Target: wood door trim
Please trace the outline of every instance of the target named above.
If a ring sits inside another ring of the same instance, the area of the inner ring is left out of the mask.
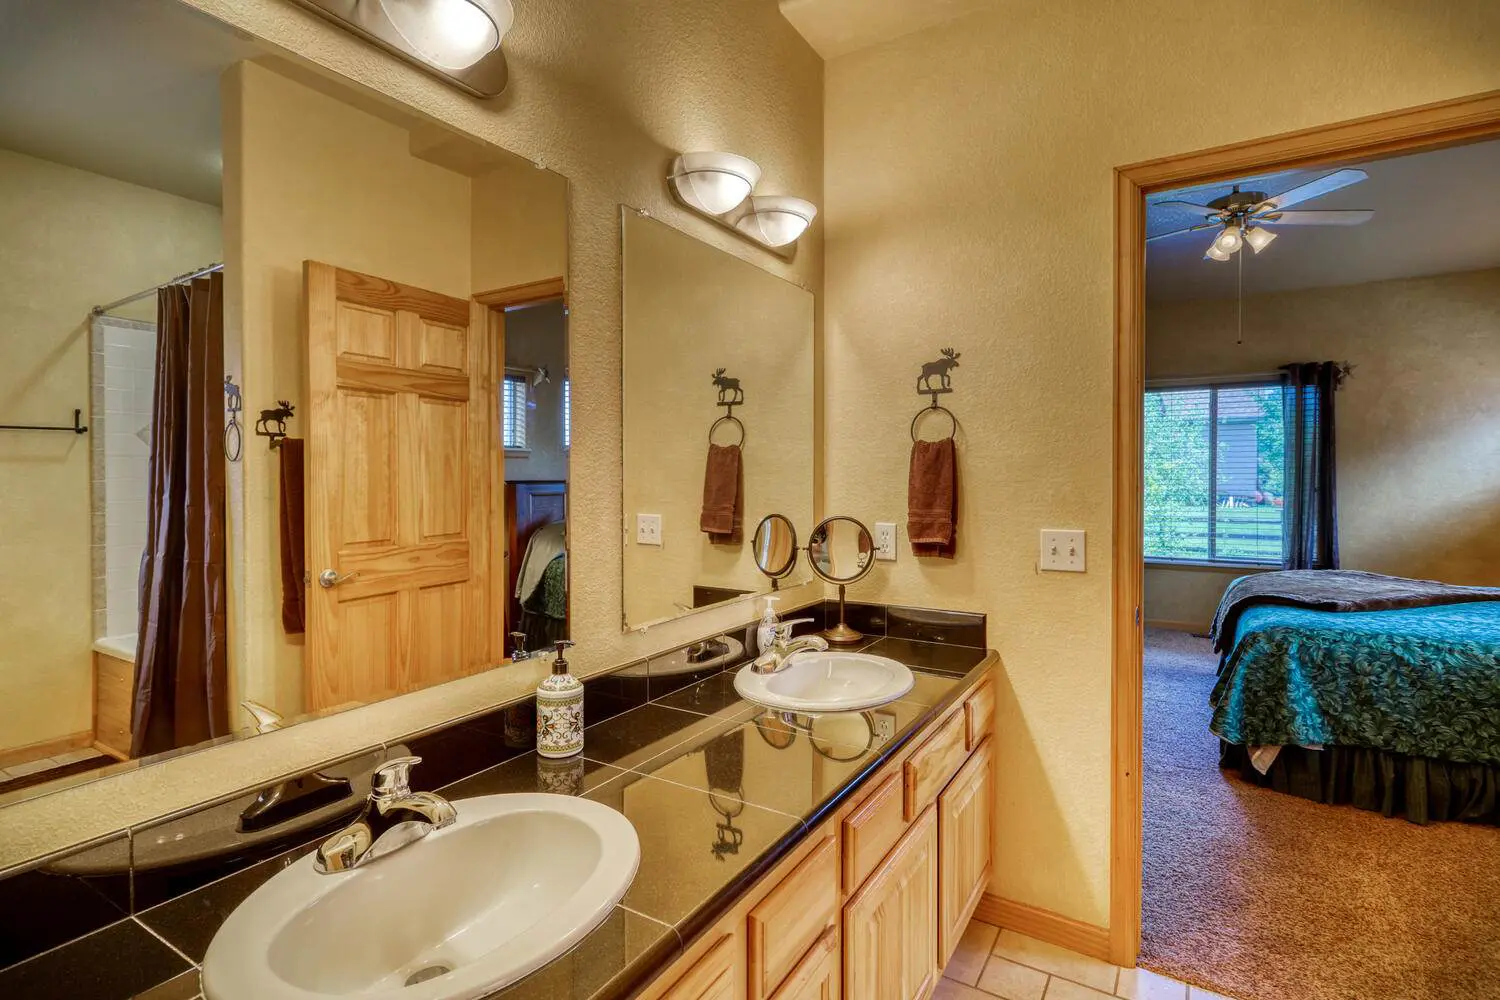
[[[470,306],[468,300],[458,298],[399,283],[380,277],[333,266],[335,297],[341,299],[354,299],[392,311],[409,311],[456,326],[467,326],[470,320]]]
[[[560,276],[522,284],[509,286],[477,293],[473,296],[473,300],[484,306],[504,309],[535,305],[558,300],[566,300],[566,291],[565,280]]]
[[[1142,530],[1144,344],[1145,195],[1152,192],[1253,174],[1440,148],[1500,136],[1500,90],[1119,167],[1115,172],[1115,281],[1113,554],[1111,829],[1108,955],[1100,956],[1127,968],[1135,965],[1140,944],[1142,856],[1142,632],[1144,560]]]

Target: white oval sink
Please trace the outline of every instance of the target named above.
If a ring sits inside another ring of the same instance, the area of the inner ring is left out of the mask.
[[[624,815],[591,800],[548,794],[514,794],[457,800],[458,819],[450,826],[357,869],[335,874],[317,874],[310,854],[270,879],[234,910],[211,942],[201,971],[207,1000],[309,1000],[356,996],[370,1000],[475,1000],[511,984],[566,952],[605,919],[631,883],[640,861],[639,839]]]
[[[736,673],[735,689],[742,698],[775,709],[810,714],[862,710],[877,707],[901,697],[912,689],[915,678],[905,665],[885,657],[856,653],[809,651],[793,655],[783,669],[773,674],[757,674],[749,664]]]

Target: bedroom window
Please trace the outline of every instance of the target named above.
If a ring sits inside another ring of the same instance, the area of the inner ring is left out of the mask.
[[[571,448],[571,383],[570,378],[564,377],[562,385],[562,434],[563,448],[566,450]]]
[[[1279,382],[1161,385],[1148,388],[1145,396],[1144,539],[1146,560],[1160,562],[1274,566],[1283,564],[1286,517],[1284,388]]]
[[[530,400],[528,376],[524,373],[507,371],[504,377],[501,400],[501,419],[503,446],[505,451],[525,454],[528,450],[527,437],[529,404]]]

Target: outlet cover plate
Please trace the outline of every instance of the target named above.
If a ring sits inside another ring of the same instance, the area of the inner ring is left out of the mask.
[[[1039,567],[1042,571],[1085,572],[1085,532],[1081,530],[1066,530],[1045,529],[1041,530],[1041,547]]]
[[[897,524],[888,522],[875,522],[874,529],[875,559],[879,561],[895,561],[897,557]]]
[[[658,546],[662,546],[662,517],[658,514],[638,514],[636,519],[637,525],[637,544]]]

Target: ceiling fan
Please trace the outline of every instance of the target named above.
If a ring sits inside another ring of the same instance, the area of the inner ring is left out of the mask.
[[[1228,261],[1247,243],[1256,255],[1272,242],[1277,234],[1264,227],[1284,225],[1360,225],[1373,217],[1373,210],[1319,210],[1285,211],[1291,206],[1314,199],[1367,179],[1368,175],[1364,170],[1348,168],[1336,171],[1272,196],[1256,191],[1242,192],[1237,184],[1230,193],[1203,204],[1177,200],[1161,201],[1154,206],[1169,206],[1202,213],[1204,222],[1147,238],[1148,243],[1202,230],[1218,229],[1204,256],[1207,260]]]

